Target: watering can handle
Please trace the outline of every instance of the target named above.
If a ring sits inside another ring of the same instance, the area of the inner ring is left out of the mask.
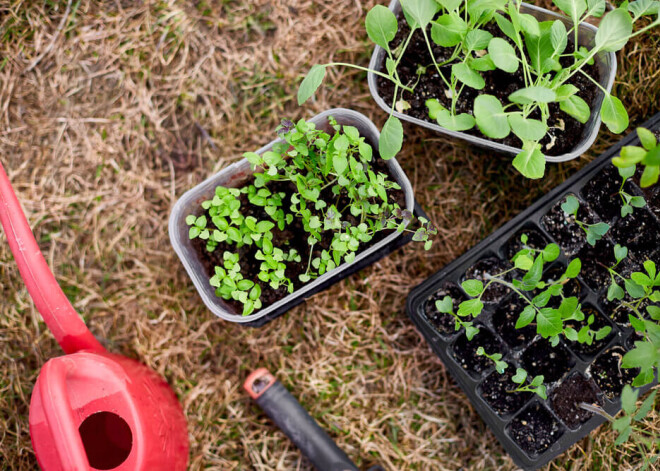
[[[65,353],[73,353],[82,350],[101,352],[105,350],[88,329],[61,289],[49,268],[40,250],[2,164],[0,162],[0,221],[5,231],[10,247],[18,266],[21,275],[38,310],[57,341]]]
[[[69,471],[90,471],[91,469],[69,400],[66,383],[71,364],[67,361],[50,361],[43,366],[39,379],[43,381],[39,391],[45,417],[55,439],[53,441],[60,460],[61,469]]]

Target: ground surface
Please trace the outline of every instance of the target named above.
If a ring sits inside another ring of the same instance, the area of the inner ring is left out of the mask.
[[[378,461],[391,470],[516,469],[404,314],[404,299],[412,287],[459,255],[606,148],[615,138],[603,130],[591,152],[576,162],[550,166],[548,178],[540,182],[525,181],[512,170],[509,157],[495,155],[410,126],[400,162],[409,175],[419,200],[441,230],[430,253],[412,245],[332,288],[259,331],[219,321],[205,309],[170,246],[167,234],[168,214],[178,195],[249,151],[270,141],[279,119],[307,117],[333,106],[356,108],[382,124],[383,115],[369,95],[364,74],[333,69],[315,101],[300,109],[293,98],[301,77],[313,63],[344,59],[366,65],[371,52],[362,23],[371,1],[250,0],[207,2],[74,2],[66,12],[66,2],[4,1],[0,5],[0,154],[49,263],[73,303],[93,331],[112,350],[141,360],[165,376],[180,397],[189,421],[191,470],[307,470],[312,468],[241,391],[240,385],[249,371],[261,365],[271,369],[361,466]],[[36,463],[30,443],[27,418],[30,393],[43,362],[62,353],[33,308],[2,234],[0,248],[0,461],[3,470],[36,470]],[[638,38],[618,54],[619,70],[614,90],[630,109],[632,127],[660,110],[660,32]],[[547,469],[627,469],[638,460],[633,447],[613,449],[614,434],[603,428],[578,444]],[[657,413],[646,426],[660,427]]]

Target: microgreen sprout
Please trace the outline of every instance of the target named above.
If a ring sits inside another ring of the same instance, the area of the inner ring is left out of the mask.
[[[436,308],[439,312],[452,315],[455,321],[455,330],[457,331],[464,327],[465,331],[465,334],[468,340],[472,340],[479,331],[479,328],[474,326],[473,322],[463,320],[462,317],[468,317],[469,314],[458,312],[460,313],[454,313],[453,303],[450,296],[446,296],[441,300],[437,300],[435,304]]]
[[[618,168],[618,172],[622,179],[622,182],[618,192],[622,200],[622,205],[620,213],[622,218],[633,213],[633,208],[642,208],[647,204],[643,196],[629,195],[624,189],[625,184],[628,179],[634,176],[635,172],[635,165],[627,167],[622,167]]]
[[[593,246],[609,231],[610,227],[607,223],[601,222],[590,224],[579,219],[577,214],[580,206],[579,200],[573,195],[568,195],[565,200],[560,206],[566,215],[573,216],[576,224],[585,232],[587,243]]]
[[[522,368],[516,368],[516,374],[511,378],[514,383],[518,385],[515,389],[506,392],[514,393],[512,392],[531,392],[536,394],[543,399],[547,399],[547,392],[546,387],[543,383],[544,379],[544,375],[537,375],[528,382],[529,377],[526,370]]]
[[[488,354],[482,346],[478,346],[476,353],[479,356],[483,356],[491,360],[495,365],[496,371],[501,374],[508,368],[508,363],[502,360],[503,355],[500,353]]]

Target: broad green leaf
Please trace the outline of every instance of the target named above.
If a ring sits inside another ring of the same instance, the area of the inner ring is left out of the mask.
[[[425,29],[440,9],[440,5],[434,0],[401,0],[400,2],[406,19],[411,29],[421,28]]]
[[[538,255],[535,259],[533,265],[529,270],[524,276],[522,280],[524,285],[524,288],[528,291],[535,288],[539,281],[541,280],[543,268],[543,259],[542,255]]]
[[[510,132],[510,128],[506,113],[503,108],[499,100],[495,97],[491,95],[479,95],[474,102],[474,115],[476,119],[476,124],[483,133],[489,137],[496,139],[500,139],[506,137]]]
[[[443,6],[446,10],[451,11],[456,10],[465,2],[462,0],[436,0],[439,4]]]
[[[649,151],[656,147],[657,141],[654,134],[650,131],[639,126],[636,130],[639,139],[643,147],[648,151]],[[660,2],[657,3],[660,4]]]
[[[620,262],[627,257],[628,253],[628,249],[627,247],[616,244],[614,248],[614,252],[615,258],[617,262]]]
[[[621,406],[624,411],[627,415],[633,414],[636,410],[636,403],[639,395],[639,391],[633,389],[630,385],[626,385],[623,390],[621,394]]]
[[[536,317],[537,327],[537,331],[542,337],[547,338],[560,334],[563,326],[561,316],[557,310],[550,308],[543,308],[538,312]]]
[[[554,90],[541,86],[532,86],[520,89],[509,95],[509,100],[515,103],[521,104],[546,103],[556,101],[556,93]]]
[[[324,65],[314,65],[303,80],[300,85],[297,96],[299,106],[306,102],[316,91],[322,82],[325,76],[326,68]]]
[[[634,420],[639,421],[645,418],[652,409],[655,403],[655,397],[658,390],[654,390],[643,402],[637,411],[636,415],[634,416]]]
[[[483,302],[478,299],[470,299],[462,302],[459,306],[457,314],[462,317],[470,315],[474,317],[478,316],[482,312],[483,308]]]
[[[647,166],[644,171],[640,180],[640,185],[643,189],[651,186],[657,183],[660,177],[660,166]]]
[[[644,368],[653,365],[658,359],[658,349],[651,343],[649,342],[635,341],[635,348],[624,355],[621,365],[624,368],[633,368],[640,367]]]
[[[467,23],[458,15],[454,13],[439,16],[436,21],[432,22],[431,33],[431,37],[434,43],[444,47],[452,47],[458,45],[466,36],[468,29]]]
[[[475,123],[474,117],[466,113],[462,113],[457,115],[452,115],[449,110],[443,109],[436,114],[436,121],[440,126],[453,131],[462,131],[470,129],[474,127]]]
[[[627,11],[621,8],[618,8],[606,14],[600,23],[595,38],[595,46],[597,50],[602,51],[612,52],[620,50],[626,44],[632,33],[633,27],[632,19]]]
[[[545,135],[547,131],[547,125],[538,120],[529,118],[523,118],[522,113],[510,113],[508,116],[508,121],[512,130],[521,140],[536,141],[541,140]]]
[[[587,7],[588,5],[587,15],[595,17],[600,17],[604,14],[606,7],[606,0],[587,0]]]
[[[621,148],[620,156],[613,158],[613,164],[620,168],[634,168],[635,165],[643,160],[647,152],[643,148],[635,146],[625,146]]]
[[[436,309],[440,312],[443,313],[449,313],[453,312],[453,305],[452,300],[450,296],[446,296],[441,300],[439,300],[435,302]]]
[[[521,13],[519,16],[521,28],[526,35],[539,36],[541,35],[541,31],[540,26],[538,21],[533,15]]]
[[[605,94],[600,112],[601,118],[611,132],[618,134],[626,130],[629,124],[629,118],[625,107],[619,99],[609,94]]]
[[[568,34],[566,28],[564,24],[561,20],[555,20],[550,28],[550,38],[552,47],[554,51],[554,55],[558,55],[562,54],[565,50],[567,45],[568,38]]]
[[[660,146],[658,146],[648,151],[642,162],[645,165],[660,166]]]
[[[589,120],[591,113],[589,106],[584,100],[577,95],[573,95],[568,98],[560,102],[559,105],[560,109],[584,125]]]
[[[473,19],[479,19],[483,13],[487,11],[503,10],[506,5],[507,1],[505,0],[472,0],[467,2],[468,4],[468,12]]]
[[[554,243],[550,243],[544,248],[542,252],[544,261],[549,262],[556,260],[560,254],[560,249],[558,245]]]
[[[483,292],[484,286],[482,282],[478,280],[472,280],[466,280],[461,283],[462,287],[469,296],[475,297],[479,296]]]
[[[572,19],[574,23],[578,23],[582,14],[586,12],[587,8],[587,3],[583,0],[553,0],[553,3],[568,16]]]
[[[393,11],[382,5],[375,5],[367,14],[365,24],[368,36],[374,43],[385,49],[389,49],[389,44],[394,38],[398,29],[397,21]]]
[[[523,369],[518,367],[516,370],[516,373],[511,379],[514,383],[519,384],[523,384],[527,378],[527,374],[526,370]]]
[[[488,46],[488,52],[494,64],[500,69],[510,73],[514,73],[518,69],[519,61],[514,49],[508,42],[501,38],[492,38]]]
[[[567,278],[576,278],[579,274],[581,270],[581,261],[579,258],[571,261],[568,266],[564,274]]]
[[[526,255],[521,255],[516,257],[515,256],[515,260],[514,264],[515,268],[526,271],[532,268],[533,264],[533,260],[530,256]]]
[[[635,20],[645,15],[656,15],[660,14],[660,2],[652,0],[638,0],[632,2],[628,4],[628,9],[633,15]]]
[[[470,68],[476,71],[491,71],[497,69],[492,59],[489,54],[485,54],[484,56],[475,58],[469,57],[468,62]]]
[[[610,301],[617,300],[621,300],[624,298],[625,294],[624,290],[618,284],[614,283],[612,283],[609,287],[607,293],[607,299]]]
[[[571,84],[567,84],[561,86],[556,89],[557,101],[560,102],[567,99],[572,96],[576,94],[579,90],[577,87]]]
[[[536,312],[534,307],[528,305],[524,308],[519,317],[515,325],[515,329],[520,329],[525,327],[533,322],[536,316]]]
[[[624,284],[626,291],[632,298],[637,299],[644,297],[645,293],[644,288],[631,279],[626,279]]]
[[[618,168],[618,172],[620,176],[624,179],[626,179],[630,178],[635,174],[636,168],[634,165],[632,166]]]
[[[425,101],[425,105],[428,109],[428,113],[431,120],[436,120],[438,115],[442,111],[447,109],[436,99],[429,99]]]
[[[379,152],[381,157],[386,160],[393,158],[401,149],[403,141],[403,128],[399,119],[394,116],[390,116],[385,123],[382,129],[379,140]]]
[[[515,28],[511,22],[503,16],[498,13],[497,12],[494,16],[500,30],[508,37],[513,40],[516,45],[522,46],[520,38],[517,34]]]
[[[348,162],[347,158],[345,154],[336,154],[333,159],[333,166],[338,176],[339,175],[343,175],[348,167]]]
[[[540,150],[540,145],[535,143],[525,142],[523,146],[523,151],[516,155],[513,161],[513,166],[522,174],[528,178],[533,179],[538,179],[543,177],[545,169],[545,157]]]
[[[525,35],[525,42],[530,64],[539,74],[544,74],[553,69],[553,63],[552,59],[555,51],[552,41],[552,35],[551,31],[552,23],[544,22],[542,26],[540,35]]]
[[[492,38],[492,34],[484,30],[478,29],[470,30],[465,37],[465,48],[469,51],[477,51],[482,50],[487,48]]]

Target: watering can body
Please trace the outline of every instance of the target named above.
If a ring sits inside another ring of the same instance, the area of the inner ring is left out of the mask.
[[[185,471],[188,459],[188,437],[185,417],[175,395],[163,378],[138,361],[107,352],[88,329],[59,286],[40,251],[3,167],[0,162],[0,220],[21,275],[36,306],[57,341],[67,355],[49,360],[42,368],[32,394],[29,419],[31,439],[38,462],[43,471],[80,471],[103,470],[132,471]]]

